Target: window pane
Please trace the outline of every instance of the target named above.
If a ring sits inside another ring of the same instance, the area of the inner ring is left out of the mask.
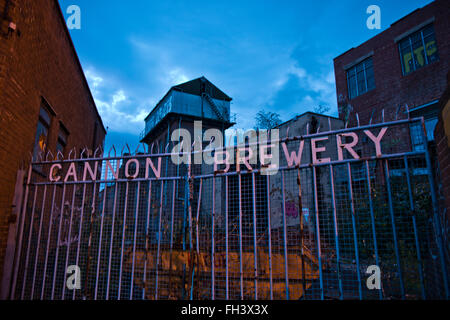
[[[370,90],[375,88],[373,68],[373,63],[372,58],[368,58],[352,68],[347,71],[347,72],[349,99],[355,98],[355,97],[363,94]]]
[[[414,151],[421,151],[425,150],[422,137],[422,127],[420,123],[416,122],[415,122],[410,125],[410,129],[411,141],[413,148]]]
[[[64,156],[65,145],[66,144],[64,144],[60,141],[58,140],[56,148],[56,152],[58,153],[58,151],[61,152]]]
[[[370,67],[366,69],[367,85],[367,91],[373,90],[375,87],[375,83],[374,76],[373,67]]]
[[[33,159],[36,161],[39,154],[45,152],[46,148],[47,140],[48,130],[46,126],[43,122],[42,120],[39,120],[37,128],[37,131],[35,139],[35,143],[33,153]]]
[[[418,69],[426,65],[426,63],[423,44],[420,33],[416,33],[418,34],[413,35],[411,39],[412,43],[412,48],[414,56],[415,69]]]
[[[40,112],[40,116],[44,122],[45,123],[46,123],[48,127],[50,124],[50,114],[42,107],[41,106]]]
[[[424,37],[425,49],[428,58],[428,62],[431,63],[436,61],[440,58],[438,58],[438,53],[437,46],[434,34]]]
[[[426,27],[423,30],[423,36],[426,37],[433,34],[434,36],[434,26],[432,25],[430,25]]]
[[[67,133],[65,129],[61,127],[59,133],[58,138],[62,143],[67,144],[68,133]]]
[[[359,71],[358,70],[357,77],[358,91],[358,95],[360,95],[366,92],[366,86],[364,70],[363,69]]]
[[[399,46],[401,57],[401,61],[404,72],[405,75],[439,59],[437,49],[436,39],[435,38],[433,25],[430,25],[411,35],[399,42]]]
[[[434,134],[435,128],[437,124],[438,120],[438,118],[433,118],[425,120],[425,126],[427,134],[428,141],[434,141]]]
[[[354,76],[350,76],[348,79],[349,94],[349,98],[351,99],[357,96],[356,88],[356,77]]]

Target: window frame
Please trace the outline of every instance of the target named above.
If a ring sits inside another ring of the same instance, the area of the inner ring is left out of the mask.
[[[59,127],[58,136],[56,146],[56,155],[60,151],[64,157],[66,146],[67,148],[68,141],[70,134],[68,130],[66,128],[60,120]],[[63,147],[61,151],[57,148],[61,145]]]
[[[437,42],[435,30],[433,22],[431,22],[422,26],[417,30],[406,35],[397,41],[397,43],[400,59],[402,71],[402,75],[405,76],[409,75],[420,69],[440,60],[439,53],[437,46]],[[427,47],[425,41],[424,31],[431,27],[433,32],[429,34],[425,37],[429,37],[432,35],[434,39],[436,48],[436,53],[437,59],[434,61],[429,61],[429,57],[427,51]],[[420,35],[420,42],[423,49],[424,61],[424,66],[417,67],[415,55],[413,47],[413,36]],[[411,55],[412,67],[410,72],[406,73],[405,63],[404,58],[404,52],[407,52],[402,49],[402,45],[407,41],[407,47],[404,49],[408,49]]]
[[[48,149],[48,144],[50,133],[52,122],[53,113],[44,105],[46,104],[41,104],[39,111],[38,120],[36,126],[35,137],[33,147],[33,157],[34,161],[37,161],[38,159],[39,152],[35,154],[36,151],[38,147],[39,139],[39,127],[40,125],[46,129],[46,133],[44,145],[44,149],[40,148],[41,152],[45,153]],[[42,113],[44,112],[45,114]]]
[[[346,74],[347,84],[347,95],[349,100],[354,99],[369,92],[374,90],[376,88],[373,61],[373,56],[369,56],[345,69]],[[362,69],[364,76],[365,91],[360,93],[359,87],[358,74],[358,69],[361,65],[363,69]],[[370,68],[367,68],[367,64],[370,59],[372,65],[371,65],[373,77],[373,87],[369,88],[368,74],[367,71]],[[354,87],[355,95],[352,95],[351,85],[350,78],[353,74],[354,78],[352,82],[354,82]]]

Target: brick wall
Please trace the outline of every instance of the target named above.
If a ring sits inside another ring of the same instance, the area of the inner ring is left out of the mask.
[[[58,2],[54,0],[29,1],[25,0],[0,0],[0,176],[0,276],[2,272],[8,227],[8,219],[11,214],[11,207],[17,170],[22,162],[27,167],[33,149],[40,107],[43,97],[56,114],[52,118],[48,139],[48,150],[55,152],[60,123],[69,131],[66,152],[75,147],[78,152],[80,148],[103,144],[105,131],[89,89],[65,24]],[[11,21],[17,25],[16,31],[8,34],[8,26]]]
[[[338,101],[341,94],[344,99],[348,96],[346,73],[345,67],[373,52],[373,63],[375,82],[375,89],[349,101],[355,112],[359,113],[362,124],[367,124],[374,108],[376,110],[374,115],[373,122],[379,122],[382,114],[381,110],[385,108],[385,120],[394,120],[399,105],[419,106],[440,98],[446,87],[446,75],[450,68],[450,18],[450,0],[437,0],[427,6],[414,12],[393,24],[390,28],[357,47],[345,52],[334,60],[337,93]],[[403,77],[398,43],[394,40],[424,22],[428,21],[434,17],[434,25],[439,57],[439,61],[423,67]]]

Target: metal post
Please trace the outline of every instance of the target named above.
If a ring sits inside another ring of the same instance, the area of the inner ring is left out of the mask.
[[[415,211],[414,200],[412,191],[410,178],[409,171],[408,161],[407,157],[404,157],[405,171],[407,181],[408,189],[408,193],[411,213],[413,225],[414,235],[416,248],[416,252],[418,261],[418,266],[419,276],[421,284],[421,289],[422,297],[425,301],[426,297],[425,288],[424,282],[423,271],[423,266],[421,256],[419,240],[417,227],[416,220],[416,215]]]
[[[199,193],[199,197],[197,206],[196,225],[196,245],[197,253],[198,255],[200,251],[199,246],[199,219],[201,206],[201,202],[202,190],[203,179],[200,179]]]
[[[78,237],[77,253],[76,258],[76,264],[78,267],[79,262],[79,258],[80,248],[82,237],[82,230],[84,211],[85,200],[86,184],[84,184],[83,189],[83,193],[81,207],[80,222],[79,224]],[[72,299],[75,300],[75,296],[76,290],[73,290],[73,295]],[[53,198],[54,200],[54,196],[53,194]],[[56,189],[56,184],[55,187]],[[41,299],[42,301],[42,296]]]
[[[402,299],[405,299],[405,294],[403,278],[401,267],[400,255],[398,245],[398,241],[396,227],[394,212],[392,198],[390,180],[390,176],[388,164],[388,160],[384,160],[385,177],[386,183],[388,196],[389,208],[390,213],[393,232],[395,251],[396,258],[398,269],[398,274],[400,282],[400,286]]]
[[[334,229],[335,243],[336,252],[337,272],[339,286],[340,300],[343,300],[343,290],[341,274],[340,262],[340,253],[339,240],[338,223],[336,205],[335,191],[334,178],[334,172],[333,167],[331,164],[329,167],[330,178],[331,190],[331,202],[333,214]]]
[[[370,211],[371,220],[372,228],[372,233],[374,244],[374,248],[377,267],[378,265],[380,268],[380,262],[379,257],[377,240],[376,233],[375,219],[374,212],[372,196],[372,187],[369,168],[369,162],[365,160],[366,168],[366,172],[368,195]],[[379,299],[382,300],[383,298],[383,293],[380,287],[379,294]]]
[[[283,235],[284,249],[285,271],[286,294],[286,300],[289,300],[290,297],[289,292],[289,282],[288,263],[288,259],[287,240],[287,236],[286,217],[285,198],[284,177],[284,171],[282,171],[282,180],[281,184],[282,196],[282,204],[283,226]]]
[[[270,300],[273,300],[273,281],[272,260],[272,256],[271,235],[271,212],[270,191],[270,177],[271,176],[267,175],[267,194],[268,208],[267,212],[268,230],[268,241],[269,261],[269,274],[270,280],[269,278],[270,288]]]
[[[31,298],[29,299],[33,300],[34,296],[34,292],[36,276],[37,264],[39,256],[39,251],[42,229],[44,217],[44,212],[46,195],[47,185],[45,185],[44,190],[44,195],[42,203],[42,205],[40,217],[40,222],[38,235],[36,253],[35,261],[33,269],[32,287],[31,292]],[[55,184],[53,193],[54,191],[55,193],[56,186]]]
[[[47,242],[45,252],[45,259],[43,271],[43,277],[41,291],[41,295],[40,300],[44,300],[45,283],[48,259],[48,254],[51,236],[52,231],[53,219],[54,206],[55,202],[55,197],[56,191],[55,189],[53,194],[52,201],[52,205],[50,215],[48,234]],[[56,184],[55,187],[56,189]]]
[[[240,272],[240,290],[241,300],[244,300],[243,279],[243,258],[242,237],[242,205],[241,180],[241,176],[240,171],[238,176],[239,188],[239,238],[239,242]]]
[[[101,251],[102,239],[103,231],[104,219],[106,203],[107,185],[107,183],[105,183],[103,199],[102,213],[100,230],[99,241],[97,257],[97,263],[96,274],[95,287],[94,300],[97,300],[98,288],[98,283],[100,267]]]
[[[437,238],[436,240],[439,251],[443,278],[446,297],[446,299],[449,299],[450,293],[446,262],[445,255],[443,250],[444,244],[442,240],[442,228],[440,224],[438,209],[438,205],[436,193],[436,186],[434,178],[433,173],[430,156],[427,144],[427,135],[424,120],[422,117],[421,121],[422,125],[422,135],[424,143],[425,155],[427,165],[428,173],[428,177],[430,186],[430,190],[433,207],[433,212],[435,227],[436,231],[435,232]]]
[[[172,259],[173,253],[173,237],[174,225],[174,221],[175,215],[174,217],[175,209],[175,201],[176,181],[174,180],[173,179],[172,198],[171,219],[170,238],[170,248],[169,255],[170,253],[169,262],[169,278],[168,293],[170,298],[171,291],[171,287],[172,269],[172,265],[173,257]],[[184,235],[183,238],[183,251],[185,250],[184,239]],[[183,230],[185,227],[183,222],[183,224]]]
[[[131,274],[130,295],[130,299],[133,299],[134,279],[135,262],[136,252],[136,240],[137,234],[138,216],[139,208],[140,190],[140,186],[141,182],[139,180],[137,187],[137,193],[136,206],[134,224],[134,229],[133,246],[133,250],[132,269]]]
[[[18,274],[19,268],[19,263],[21,256],[22,245],[23,237],[23,233],[25,221],[25,217],[27,206],[29,191],[29,186],[31,181],[32,165],[29,166],[27,181],[25,191],[25,196],[23,201],[22,212],[20,216],[19,239],[17,243],[17,247],[18,249],[15,255],[14,266],[14,272],[12,285],[11,294],[10,298],[14,300],[15,298],[15,293]],[[21,201],[21,199],[18,200]]]
[[[146,287],[147,289],[146,281],[148,253],[149,237],[149,223],[150,219],[151,203],[151,199],[152,181],[149,181],[148,198],[147,216],[146,220],[145,237],[145,256],[143,274],[143,282],[142,299],[145,299],[146,295]]]
[[[360,272],[361,272],[360,266],[359,255],[358,240],[356,226],[356,214],[354,204],[353,193],[352,180],[351,167],[350,163],[347,163],[348,179],[350,203],[351,208],[352,220],[352,226],[354,239],[355,255],[357,267],[358,288],[359,290],[359,299],[362,300],[362,287],[361,276]]]
[[[38,188],[36,185],[34,188],[34,194],[31,215],[28,238],[27,244],[27,248],[25,261],[24,270],[23,281],[22,285],[21,300],[24,300],[25,287],[26,285],[29,257],[31,242],[34,220],[34,216],[36,200],[37,196]]]
[[[254,278],[255,292],[255,300],[258,300],[258,269],[257,248],[257,228],[256,209],[257,211],[256,202],[256,187],[255,174],[253,171],[252,175],[253,189],[253,222],[254,244],[254,274],[255,280]]]
[[[86,264],[85,280],[84,289],[84,299],[88,298],[87,297],[88,285],[90,266],[91,260],[91,250],[93,231],[93,226],[95,217],[95,213],[96,197],[97,193],[96,188],[97,188],[97,184],[94,180],[93,195],[90,217],[89,225],[89,229],[88,248],[86,258],[87,263]]]
[[[197,206],[196,223],[196,245],[197,263],[200,262],[198,258],[200,254],[199,241],[199,222],[201,206],[202,192],[203,179],[200,179],[199,194],[198,202]],[[194,290],[195,269],[194,259],[192,257],[192,263],[191,261],[192,269],[192,278],[191,297],[191,301],[193,296]],[[200,275],[200,266],[198,271]],[[198,285],[198,281],[197,279],[197,283]]]
[[[158,233],[158,237],[157,256],[156,265],[155,294],[155,300],[158,300],[158,285],[159,265],[160,255],[161,237],[162,239],[161,230],[161,223],[162,217],[163,201],[164,181],[161,181],[161,185],[160,204],[159,220]]]
[[[228,234],[228,213],[229,215],[228,208],[228,176],[226,176],[225,179],[225,239],[226,259],[226,300],[229,300],[229,269],[228,262],[229,264],[228,255],[228,244],[229,246],[228,239],[229,235]]]
[[[64,203],[66,188],[66,184],[64,184],[63,187],[63,192],[61,202],[60,212],[56,242],[56,249],[54,266],[53,271],[52,291],[51,296],[51,300],[55,299],[54,298],[55,284],[57,271],[58,259],[60,243],[61,223],[63,218],[65,204]]]
[[[318,259],[319,265],[320,287],[321,295],[321,299],[324,300],[324,296],[323,275],[322,261],[321,250],[321,245],[319,219],[318,201],[317,182],[317,177],[316,168],[315,166],[312,168],[313,172],[313,179],[312,184],[313,182],[314,196],[314,205],[315,209],[314,209],[316,221],[315,222],[317,250]]]
[[[67,242],[67,247],[65,261],[64,273],[66,273],[70,248],[71,242],[72,222],[73,217],[74,205],[76,190],[77,185],[74,184],[73,189],[70,218],[69,225],[68,237]],[[65,290],[66,286],[64,283],[62,290],[62,300],[66,299],[65,298]]]
[[[215,216],[215,179],[213,176],[213,181],[212,186],[213,190],[212,191],[212,195],[213,199],[212,204],[213,208],[212,209],[212,225],[211,246],[212,244],[211,251],[212,251],[211,256],[211,279],[212,285],[211,290],[212,296],[211,294],[212,300],[215,300],[215,261],[214,257],[215,253],[215,247],[214,249],[215,243],[214,238],[215,234],[214,232],[215,224],[215,220],[214,222]]]
[[[112,220],[111,224],[110,243],[109,249],[108,266],[107,278],[106,291],[106,300],[110,299],[109,298],[109,290],[110,284],[111,278],[110,280],[111,270],[111,264],[112,256],[113,244],[114,232],[115,222],[116,208],[117,192],[119,185],[117,181],[115,184],[115,192],[113,205]]]
[[[122,271],[123,265],[123,258],[124,246],[126,227],[127,211],[128,193],[129,187],[129,183],[127,180],[126,185],[125,197],[124,206],[124,214],[122,228],[122,235],[120,259],[119,275],[118,294],[118,300],[122,299],[121,298],[121,289],[122,275],[123,269]]]

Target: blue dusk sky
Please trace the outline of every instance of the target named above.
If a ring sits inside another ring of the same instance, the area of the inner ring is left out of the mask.
[[[231,112],[236,114],[237,128],[253,128],[256,113],[262,109],[279,113],[284,121],[298,114],[312,110],[319,105],[330,106],[330,115],[337,115],[337,107],[333,65],[333,58],[369,39],[387,28],[394,22],[416,9],[428,4],[431,0],[364,0],[286,1],[250,0],[204,1],[188,0],[168,1],[144,0],[59,0],[66,18],[70,16],[66,11],[70,5],[78,5],[81,10],[81,30],[69,30],[104,124],[108,128],[106,151],[113,143],[119,147],[126,143],[137,146],[139,133],[144,129],[144,119],[171,86],[202,76],[207,78],[232,98]],[[366,10],[369,5],[378,5],[381,9],[381,30],[369,30],[366,26],[367,15]]]

